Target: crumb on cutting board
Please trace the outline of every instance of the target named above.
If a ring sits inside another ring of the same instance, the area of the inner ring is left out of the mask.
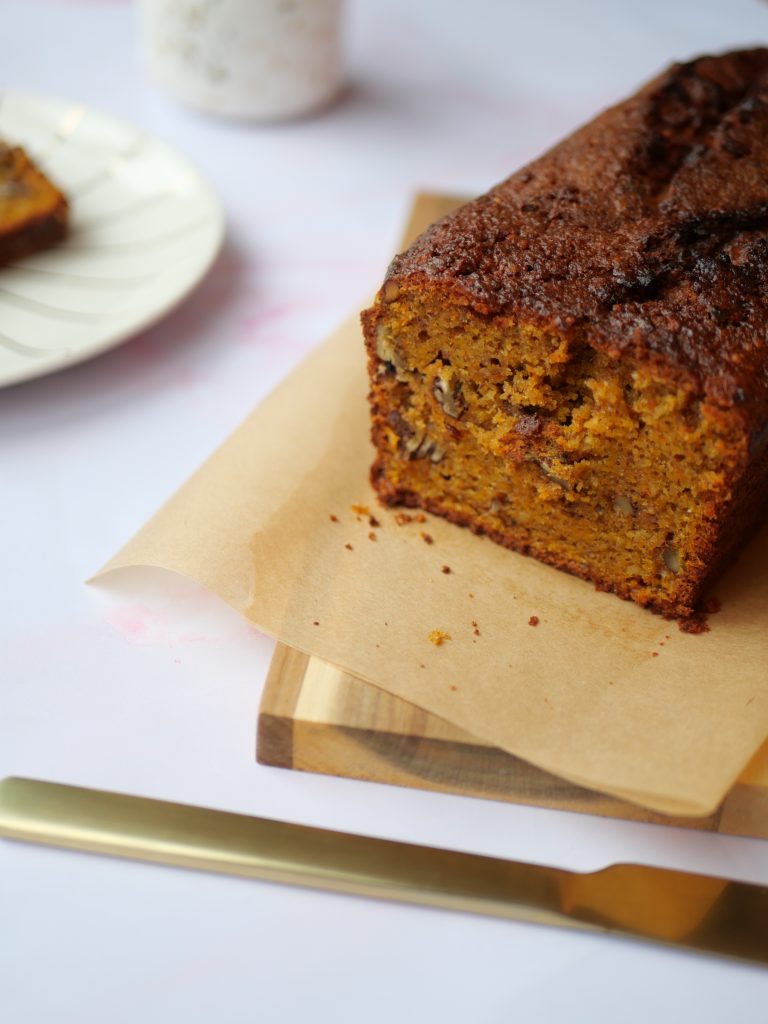
[[[450,634],[444,630],[434,629],[428,635],[428,640],[436,646],[441,646],[446,641],[451,639]]]

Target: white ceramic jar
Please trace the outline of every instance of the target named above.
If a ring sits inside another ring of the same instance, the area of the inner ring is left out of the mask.
[[[142,59],[151,77],[180,101],[211,114],[257,120],[279,120],[309,114],[333,101],[341,88],[341,25],[343,0],[139,0],[139,36]]]

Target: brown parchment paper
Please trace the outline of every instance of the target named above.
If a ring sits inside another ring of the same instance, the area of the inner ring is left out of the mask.
[[[264,631],[293,646],[316,655],[570,781],[673,815],[710,815],[768,734],[768,530],[763,530],[714,590],[723,605],[704,635],[684,635],[675,624],[437,518],[397,525],[396,512],[379,508],[366,478],[372,455],[368,437],[367,385],[362,343],[356,314],[301,364],[98,575],[135,565],[158,566],[184,574],[207,586]],[[431,219],[442,206],[423,199],[415,220]],[[381,524],[377,529],[352,505],[365,505]],[[439,647],[427,639],[434,629],[450,635]]]

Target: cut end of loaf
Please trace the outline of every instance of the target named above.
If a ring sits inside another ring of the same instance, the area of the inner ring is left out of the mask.
[[[389,279],[375,306],[364,315],[372,390],[373,438],[377,453],[371,479],[383,503],[421,507],[667,616],[690,617],[724,549],[735,488],[747,458],[742,425],[736,414],[711,404],[694,385],[662,377],[654,366],[592,346],[587,328],[566,334],[505,315],[484,315],[473,309],[459,291],[439,285]]]

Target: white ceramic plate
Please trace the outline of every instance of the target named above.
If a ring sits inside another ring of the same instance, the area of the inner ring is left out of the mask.
[[[71,231],[64,243],[0,268],[0,387],[42,375],[87,359],[117,344],[158,320],[188,295],[210,267],[223,241],[224,218],[217,198],[192,166],[167,145],[116,119],[84,106],[56,99],[8,92],[0,95],[0,138],[23,147],[69,198]]]

